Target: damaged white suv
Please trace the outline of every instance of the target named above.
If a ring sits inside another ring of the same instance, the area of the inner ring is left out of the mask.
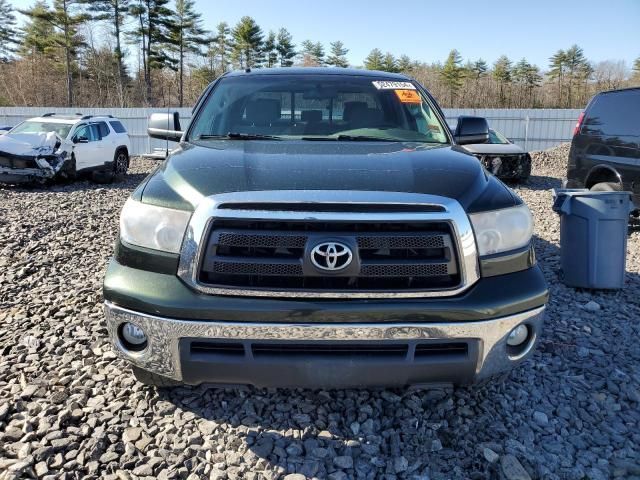
[[[123,175],[127,172],[129,164],[130,138],[123,124],[113,116],[97,116],[77,114],[69,116],[48,113],[44,115],[24,121],[0,137],[0,182],[9,183],[42,182],[55,178],[75,179],[78,174],[88,173],[95,182],[111,182],[115,176]]]

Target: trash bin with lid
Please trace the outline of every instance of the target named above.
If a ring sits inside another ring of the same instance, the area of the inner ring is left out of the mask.
[[[626,261],[626,251],[629,217],[634,208],[630,192],[608,191],[591,191],[587,189],[566,189],[553,191],[554,199],[553,210],[560,214],[560,244],[563,281],[567,286],[595,289],[619,289],[623,287]]]

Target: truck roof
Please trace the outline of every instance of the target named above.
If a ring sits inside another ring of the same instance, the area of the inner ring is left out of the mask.
[[[234,77],[241,76],[270,75],[333,75],[356,76],[364,76],[380,78],[386,78],[392,80],[409,80],[409,77],[403,74],[380,71],[350,68],[326,67],[281,67],[279,68],[265,68],[253,69],[249,71],[245,70],[238,70],[230,72],[226,75]]]

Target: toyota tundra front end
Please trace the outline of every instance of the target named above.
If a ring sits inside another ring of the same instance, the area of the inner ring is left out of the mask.
[[[212,84],[199,100],[189,130],[182,132],[169,115],[150,119],[150,132],[155,137],[180,139],[180,146],[132,195],[123,208],[115,255],[108,267],[104,287],[107,326],[118,354],[132,364],[138,380],[164,387],[180,383],[325,388],[477,383],[505,373],[531,355],[541,331],[548,290],[532,249],[533,221],[526,204],[457,145],[482,142],[488,134],[486,121],[473,117],[461,118],[453,135],[433,99],[419,84],[402,75],[339,69],[285,69],[228,74]]]

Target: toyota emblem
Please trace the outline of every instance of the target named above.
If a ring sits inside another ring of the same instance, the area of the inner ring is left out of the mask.
[[[312,262],[315,267],[321,270],[335,272],[346,268],[352,263],[353,255],[351,248],[344,244],[339,242],[324,242],[318,244],[312,249],[310,257]]]

